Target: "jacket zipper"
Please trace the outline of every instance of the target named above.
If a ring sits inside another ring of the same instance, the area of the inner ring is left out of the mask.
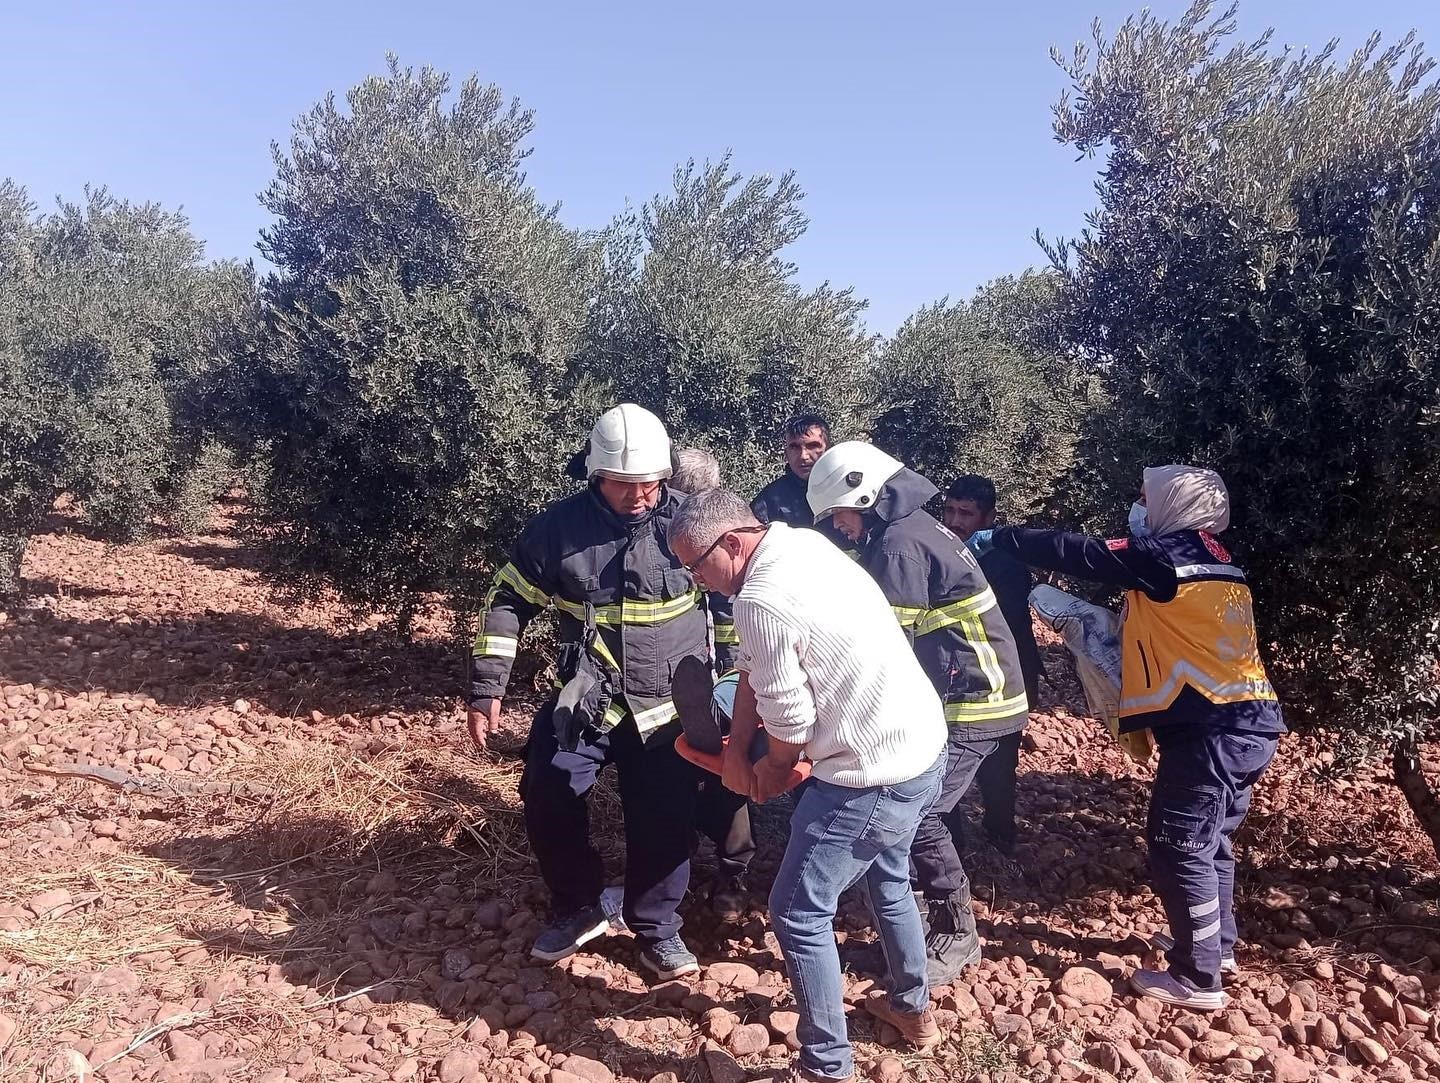
[[[1145,682],[1147,688],[1152,686],[1151,676],[1148,663],[1148,659],[1143,642],[1137,640],[1137,646],[1139,650],[1142,663],[1144,668]]]

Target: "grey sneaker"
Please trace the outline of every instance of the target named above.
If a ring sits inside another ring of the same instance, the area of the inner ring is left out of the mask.
[[[603,908],[597,905],[558,918],[538,936],[531,950],[532,957],[551,962],[562,960],[574,954],[585,944],[607,933],[610,928],[610,921]]]
[[[1131,976],[1130,984],[1135,993],[1160,1001],[1166,1004],[1198,1011],[1216,1011],[1224,1009],[1229,1001],[1228,995],[1221,990],[1197,990],[1166,972],[1139,970]]]
[[[664,981],[699,972],[698,960],[685,944],[678,934],[665,940],[643,945],[640,954],[640,960],[644,967]]]

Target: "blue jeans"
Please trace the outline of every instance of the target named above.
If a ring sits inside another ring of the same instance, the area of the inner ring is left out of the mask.
[[[1167,914],[1174,946],[1166,955],[1171,974],[1198,990],[1209,991],[1221,988],[1219,967],[1222,957],[1233,953],[1237,933],[1233,906],[1235,862],[1231,839],[1248,812],[1253,786],[1273,758],[1278,741],[1277,735],[1232,732],[1218,729],[1201,729],[1162,741],[1146,829],[1155,888]]]
[[[847,1038],[842,976],[833,925],[839,897],[862,878],[892,979],[891,1004],[900,1011],[915,1013],[928,1007],[927,960],[923,927],[910,885],[909,852],[918,824],[938,793],[948,758],[943,752],[929,769],[909,781],[883,787],[851,788],[817,780],[802,795],[793,816],[790,840],[770,895],[771,917],[784,957],[798,1007],[801,1068],[816,1076],[844,1079],[853,1074],[853,1054]]]

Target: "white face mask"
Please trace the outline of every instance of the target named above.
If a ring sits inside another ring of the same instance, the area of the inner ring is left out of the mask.
[[[1145,506],[1137,502],[1132,504],[1128,517],[1129,532],[1136,537],[1143,537],[1151,534],[1147,519],[1147,510]]]

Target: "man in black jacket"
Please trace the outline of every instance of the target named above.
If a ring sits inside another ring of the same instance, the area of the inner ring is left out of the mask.
[[[808,485],[808,501],[818,521],[827,519],[858,547],[858,560],[880,586],[914,646],[916,656],[943,701],[949,729],[948,761],[940,796],[923,817],[911,850],[917,880],[929,903],[929,973],[932,984],[946,984],[981,956],[967,877],[946,821],[987,759],[996,754],[1001,741],[1021,732],[1028,719],[1028,702],[1011,633],[976,558],[957,536],[922,509],[939,492],[933,484],[871,444],[853,441],[837,444],[816,463]]]
[[[815,522],[806,499],[807,482],[815,463],[831,447],[831,431],[828,421],[820,415],[811,413],[796,416],[786,422],[781,433],[787,467],[785,473],[762,489],[752,502],[752,510],[761,523],[782,522],[794,527],[813,527]]]
[[[1010,554],[991,548],[978,559],[1014,638],[1029,708],[1032,712],[1039,707],[1038,685],[1043,666],[1034,637],[1028,598],[1034,582],[1029,568]],[[984,804],[983,827],[991,843],[1003,853],[1010,853],[1014,847],[1016,784],[1021,736],[1018,732],[1003,739],[997,753],[987,759],[975,779]],[[960,477],[948,489],[943,509],[943,523],[967,543],[975,531],[994,528],[996,520],[996,490],[992,480],[973,474]],[[962,843],[964,817],[957,812],[949,822],[958,846]]]

